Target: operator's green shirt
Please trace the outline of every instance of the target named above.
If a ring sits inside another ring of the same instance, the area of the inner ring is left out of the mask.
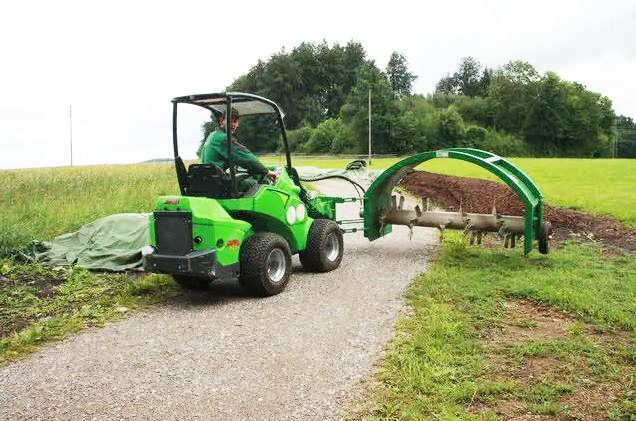
[[[202,163],[206,164],[210,163],[218,166],[224,170],[228,168],[228,160],[227,137],[224,129],[217,129],[207,137],[202,150],[201,157]],[[237,165],[246,169],[251,174],[255,175],[266,174],[268,170],[249,149],[237,141],[236,138],[232,138],[232,152],[233,162]]]

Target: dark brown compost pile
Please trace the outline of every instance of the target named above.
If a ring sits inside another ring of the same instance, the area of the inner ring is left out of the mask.
[[[485,213],[491,213],[494,205],[499,214],[523,216],[524,208],[522,203],[514,192],[508,186],[491,181],[437,174],[421,171],[417,171],[410,174],[402,181],[401,186],[413,195],[424,198],[428,198],[438,206],[450,211],[457,211],[461,207],[464,212]],[[551,237],[555,240],[564,240],[574,236],[579,238],[597,241],[607,245],[630,251],[636,250],[636,229],[630,228],[611,218],[565,208],[555,208],[545,204],[544,213],[544,219],[551,221],[553,232]]]

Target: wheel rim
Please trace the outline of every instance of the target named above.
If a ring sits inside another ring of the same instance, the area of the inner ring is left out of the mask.
[[[284,278],[286,271],[287,262],[286,261],[285,255],[281,249],[275,248],[269,254],[267,260],[267,268],[268,276],[271,282],[276,283],[280,282]]]
[[[330,233],[327,237],[325,243],[325,250],[326,258],[331,262],[336,261],[339,255],[340,251],[340,243],[335,233]]]

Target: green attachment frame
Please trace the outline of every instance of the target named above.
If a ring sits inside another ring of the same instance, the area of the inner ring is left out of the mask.
[[[528,176],[515,166],[503,158],[489,152],[470,148],[451,148],[420,153],[402,160],[393,165],[378,176],[371,186],[367,189],[364,199],[363,215],[364,219],[364,235],[371,241],[390,233],[392,229],[391,225],[383,225],[379,219],[392,208],[392,190],[412,169],[422,163],[435,158],[450,158],[457,159],[475,164],[491,172],[507,184],[518,196],[525,206],[524,251],[526,255],[532,250],[534,239],[539,237],[540,229],[543,218],[543,197],[537,187]]]
[[[339,197],[323,196],[317,196],[306,201],[308,207],[308,215],[312,218],[316,219],[319,218],[324,218],[336,221],[336,204],[351,201],[348,199]]]

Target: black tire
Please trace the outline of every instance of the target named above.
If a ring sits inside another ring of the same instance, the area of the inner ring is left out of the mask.
[[[271,233],[256,233],[245,241],[240,250],[240,283],[253,294],[260,296],[269,296],[277,294],[284,290],[289,280],[291,272],[291,252],[287,241],[279,235]]]
[[[344,251],[344,244],[342,232],[339,227],[334,221],[326,219],[316,219],[313,223],[308,235],[307,246],[305,250],[299,253],[300,260],[303,266],[306,271],[321,272],[327,272],[336,269],[341,263]]]
[[[541,254],[549,254],[549,241],[551,232],[552,230],[550,221],[543,221],[540,227],[538,241],[538,249]]]
[[[182,275],[172,275],[173,279],[184,288],[192,290],[206,290],[210,286],[211,280],[210,278],[198,277],[194,276]]]

